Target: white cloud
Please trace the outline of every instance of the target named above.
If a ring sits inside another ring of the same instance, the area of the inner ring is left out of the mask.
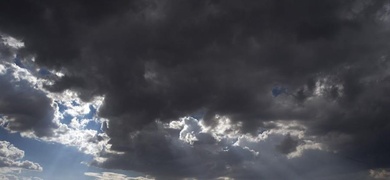
[[[109,139],[107,135],[104,133],[99,133],[95,130],[81,129],[71,129],[66,126],[66,125],[62,125],[63,129],[64,129],[65,133],[61,133],[59,129],[55,136],[42,138],[43,140],[51,142],[55,142],[70,146],[73,146],[79,149],[83,153],[95,155],[102,151],[102,150],[107,148],[107,143]]]
[[[32,162],[27,160],[22,160],[24,156],[24,151],[17,148],[13,145],[10,143],[6,141],[0,141],[0,167],[11,167],[15,168],[31,170],[42,171],[42,167],[37,163]]]
[[[164,128],[180,129],[179,140],[192,145],[196,142],[202,140],[199,134],[207,134],[211,136],[219,143],[223,142],[224,146],[237,146],[247,149],[255,154],[260,153],[266,149],[274,149],[278,142],[282,141],[283,137],[287,136],[291,136],[299,142],[295,151],[286,154],[286,158],[296,158],[301,156],[307,150],[326,150],[323,144],[315,141],[315,137],[309,136],[306,133],[306,127],[297,121],[275,121],[267,122],[267,125],[276,127],[270,130],[266,130],[254,136],[250,134],[243,134],[240,130],[240,123],[233,124],[229,118],[220,116],[215,116],[215,126],[211,127],[205,125],[203,120],[198,120],[191,117],[184,117],[177,121],[172,121],[168,124],[164,124]],[[274,144],[270,145],[268,141],[271,139]]]
[[[98,180],[114,180],[112,179],[119,180],[152,180],[155,179],[147,176],[131,177],[130,177],[124,174],[117,173],[111,172],[98,172],[100,173],[94,172],[85,172],[84,175],[92,177],[94,177]]]
[[[2,37],[3,44],[10,47],[17,49],[24,47],[24,42],[23,42],[20,40],[14,38],[10,36],[2,35],[4,36],[0,36],[1,37]]]
[[[15,171],[11,172],[5,173],[0,172],[0,180],[43,180],[42,178],[36,177],[29,177],[23,176],[19,173],[21,172],[13,172]]]
[[[68,90],[62,93],[52,93],[43,88],[44,84],[51,83],[51,78],[46,78],[38,76],[38,70],[37,66],[33,61],[33,57],[20,60],[26,68],[19,67],[13,62],[12,62],[15,57],[10,57],[9,60],[1,61],[0,64],[0,75],[10,82],[17,88],[27,89],[28,88],[35,92],[40,93],[48,98],[51,102],[54,114],[54,118],[49,120],[58,127],[52,131],[54,132],[51,136],[41,137],[37,136],[34,131],[20,131],[22,137],[44,140],[50,142],[55,142],[70,146],[74,146],[84,153],[89,154],[96,154],[105,148],[108,138],[105,133],[99,133],[97,129],[86,129],[86,126],[92,121],[99,123],[105,121],[94,116],[93,117],[85,118],[91,111],[90,107],[94,107],[97,111],[102,104],[104,99],[103,97],[97,97],[90,102],[84,102],[78,98],[77,94]],[[3,44],[9,48],[19,47],[22,43],[11,37],[4,36],[2,40]],[[13,119],[5,114],[0,119],[0,124],[5,125]],[[70,116],[72,122],[68,124],[63,123],[65,116]],[[66,109],[61,111],[60,111],[58,105],[60,104]]]
[[[104,98],[102,97],[97,97],[90,102],[84,102],[78,98],[77,94],[68,90],[62,93],[52,93],[43,88],[44,84],[50,83],[52,78],[57,78],[55,77],[40,77],[38,71],[39,69],[34,62],[34,57],[20,59],[25,67],[21,67],[15,64],[13,60],[16,56],[16,52],[15,48],[21,47],[23,43],[11,37],[6,36],[2,36],[1,41],[6,48],[11,49],[14,54],[11,54],[9,58],[5,57],[0,57],[2,61],[0,61],[0,76],[3,78],[16,88],[21,88],[21,90],[30,89],[35,93],[40,93],[41,96],[49,99],[49,109],[51,107],[54,113],[53,118],[49,119],[47,123],[51,122],[56,126],[53,130],[53,134],[45,137],[38,137],[35,131],[20,131],[22,137],[44,140],[44,141],[60,143],[69,146],[74,146],[84,153],[89,154],[97,154],[105,148],[109,137],[104,133],[99,133],[97,129],[86,129],[86,126],[92,121],[99,123],[105,121],[94,117],[96,116],[85,118],[84,116],[88,115],[91,111],[90,106],[97,110],[102,105]],[[6,125],[13,121],[12,116],[7,116],[7,113],[0,117],[0,125],[3,125],[7,129]],[[65,116],[70,116],[72,122],[68,124],[63,123]],[[9,153],[14,152],[13,156],[21,157],[23,154],[16,154],[24,151],[6,151]],[[35,166],[27,161],[17,165],[18,166]],[[61,111],[60,111],[58,105],[60,104],[66,109]],[[3,159],[3,163],[14,164],[16,162],[10,162]],[[33,93],[31,96],[37,97]],[[51,73],[55,76],[56,73]],[[41,167],[35,167],[39,169]]]
[[[379,179],[383,180],[390,179],[390,169],[372,169],[368,171],[370,172],[369,173],[371,177],[375,179]]]
[[[6,73],[6,71],[7,71],[5,66],[1,64],[0,65],[0,73],[1,75]]]
[[[59,128],[55,130],[55,135],[48,137],[42,139],[50,142],[57,142],[69,146],[73,146],[77,148],[82,152],[88,154],[96,155],[103,150],[108,148],[107,143],[109,139],[107,135],[103,132],[99,132],[99,129],[87,129],[87,125],[90,123],[100,124],[106,121],[105,119],[99,118],[91,111],[91,107],[98,111],[103,102],[104,97],[95,97],[92,101],[88,102],[84,102],[78,98],[77,94],[71,91],[67,90],[62,93],[49,93],[48,96],[56,103],[55,120],[59,124]],[[70,122],[65,124],[65,118],[70,118]],[[64,110],[61,111],[59,107],[61,105]],[[93,117],[84,117],[87,115],[91,115]]]

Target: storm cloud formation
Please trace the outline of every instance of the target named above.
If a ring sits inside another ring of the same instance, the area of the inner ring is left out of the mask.
[[[7,46],[3,38],[0,41],[0,45],[1,53],[0,57],[2,61],[0,65],[0,122],[1,126],[11,131],[31,133],[38,137],[45,137],[53,135],[53,130],[58,126],[53,122],[54,116],[54,111],[51,99],[47,97],[45,93],[39,90],[30,83],[35,80],[31,78],[29,80],[27,70],[20,68],[15,64],[12,63],[12,56],[15,50],[14,48]]]
[[[247,160],[255,158],[250,150],[242,148],[211,153],[226,146],[209,133],[200,132],[196,135],[197,141],[190,145],[178,145],[176,141],[180,135],[178,130],[161,128],[163,123],[168,123],[181,117],[201,114],[205,127],[216,127],[221,116],[229,118],[240,133],[258,134],[260,129],[274,129],[268,123],[280,120],[297,122],[306,128],[306,135],[327,146],[329,150],[363,163],[368,168],[382,168],[390,166],[390,117],[389,51],[389,2],[384,0],[372,1],[349,0],[345,1],[333,0],[319,1],[305,0],[223,1],[214,0],[202,1],[192,0],[188,1],[172,0],[94,1],[78,0],[61,1],[1,0],[0,5],[0,31],[23,40],[26,47],[20,51],[20,56],[35,55],[37,65],[62,72],[64,76],[51,85],[46,86],[47,90],[58,93],[67,90],[76,91],[85,102],[96,96],[104,96],[104,104],[99,110],[99,116],[110,120],[105,130],[110,138],[111,149],[124,154],[101,154],[107,161],[95,164],[105,167],[135,170],[158,176],[172,178],[192,177],[213,178],[251,171],[240,166]],[[297,150],[299,142],[287,135],[284,141],[275,146],[285,155]],[[271,89],[280,85],[287,88],[286,92],[276,97],[272,96]],[[210,174],[198,175],[208,169]],[[198,162],[207,160],[211,163]]]

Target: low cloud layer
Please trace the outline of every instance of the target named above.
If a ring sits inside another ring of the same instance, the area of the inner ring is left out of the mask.
[[[28,132],[47,140],[60,139],[60,132],[67,132],[87,125],[76,115],[81,113],[60,98],[70,92],[81,99],[80,103],[91,103],[97,109],[96,122],[102,123],[103,133],[92,132],[84,134],[89,144],[80,149],[96,156],[93,165],[109,168],[135,170],[160,178],[183,178],[187,177],[210,178],[225,177],[248,178],[263,177],[272,179],[266,168],[287,174],[291,179],[308,178],[336,173],[335,163],[347,172],[363,178],[359,172],[371,169],[386,168],[390,167],[390,128],[389,69],[390,5],[388,1],[368,1],[358,0],[346,1],[330,0],[317,2],[311,1],[268,0],[256,2],[218,1],[192,1],[118,0],[111,3],[99,0],[92,3],[83,0],[55,1],[6,0],[0,2],[0,32],[24,41],[24,47],[6,48],[15,41],[8,40],[0,49],[3,64],[0,68],[0,113],[4,127],[12,131]],[[31,74],[44,80],[39,88],[28,87],[23,80],[15,81],[8,78],[11,67],[29,61],[37,69],[43,68],[53,74],[44,77],[41,71]],[[310,161],[311,156],[324,160],[328,157],[340,157],[326,165],[324,172],[309,173],[314,162]],[[72,124],[66,125],[60,123],[59,111],[61,103],[66,105],[65,113],[76,117]],[[272,141],[264,148],[257,147],[256,143]],[[262,138],[268,133],[273,134],[268,140]],[[274,160],[268,152],[282,159]],[[96,98],[100,98],[101,103],[96,107]],[[84,143],[72,141],[71,145]],[[269,161],[270,165],[266,165],[259,163]],[[191,117],[195,119],[178,120]]]
[[[287,122],[273,122],[274,130],[268,130],[256,136],[241,133],[240,128],[225,117],[221,117],[214,128],[207,127],[204,123],[193,118],[185,118],[164,125],[160,122],[154,123],[143,129],[131,134],[131,141],[117,148],[122,153],[102,152],[100,158],[96,158],[92,165],[112,169],[120,169],[133,170],[147,174],[159,179],[179,179],[187,177],[193,177],[199,179],[231,178],[238,179],[311,179],[320,177],[329,178],[365,179],[369,177],[368,171],[364,171],[365,165],[351,161],[346,157],[327,152],[321,144],[313,142],[311,138],[305,135],[305,130],[296,125],[292,125]],[[291,146],[290,141],[295,142]]]

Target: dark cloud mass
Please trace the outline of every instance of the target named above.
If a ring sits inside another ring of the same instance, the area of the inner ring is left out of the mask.
[[[23,40],[26,46],[21,52],[20,56],[34,54],[38,65],[63,72],[65,76],[46,88],[53,92],[61,92],[68,89],[78,92],[80,97],[86,101],[101,95],[105,97],[103,106],[99,110],[99,116],[110,120],[107,131],[113,150],[124,152],[119,158],[128,161],[114,161],[118,158],[107,154],[108,160],[100,165],[104,167],[136,170],[162,177],[192,177],[209,178],[226,176],[235,171],[245,172],[250,170],[238,168],[251,154],[245,149],[238,149],[231,156],[229,151],[210,156],[204,148],[208,144],[216,144],[215,139],[206,134],[199,135],[198,139],[205,139],[190,147],[179,148],[171,138],[176,134],[152,127],[155,120],[167,122],[202,111],[206,125],[213,127],[216,123],[216,115],[229,117],[234,124],[240,124],[240,132],[256,134],[258,128],[271,128],[264,125],[268,122],[279,120],[295,120],[306,126],[307,132],[333,151],[366,164],[369,168],[390,167],[390,119],[389,51],[389,2],[382,0],[373,1],[355,0],[298,1],[286,0],[243,1],[193,0],[127,0],[105,1],[70,0],[66,1],[52,0],[1,0],[0,5],[0,31]],[[285,154],[295,151],[298,143],[289,136],[275,148]],[[281,86],[287,89],[283,94],[273,98],[271,91],[274,86]],[[12,92],[5,81],[0,79],[1,99],[5,92]],[[210,174],[198,175],[209,170]],[[202,164],[197,160],[209,160]],[[14,128],[27,129],[22,125]],[[227,165],[234,170],[226,171]]]
[[[276,149],[280,151],[281,153],[286,154],[296,151],[296,148],[298,144],[298,142],[292,138],[291,137],[290,135],[287,135],[284,140],[280,144],[276,146]]]
[[[39,137],[45,137],[53,135],[53,130],[58,126],[53,122],[54,116],[54,110],[51,99],[48,98],[45,93],[39,90],[31,83],[32,79],[25,79],[27,71],[19,70],[12,68],[12,65],[8,64],[4,65],[0,63],[0,125],[8,130],[21,132],[32,133]],[[3,62],[12,60],[12,53],[13,49],[6,46],[4,42],[0,41],[0,49],[4,50],[0,52],[0,57]]]
[[[16,85],[10,82],[12,79],[5,75],[0,75],[0,92],[1,90],[0,99],[0,118],[5,121],[1,121],[1,125],[6,128],[12,131],[27,132],[32,132],[39,137],[52,135],[53,131],[52,130],[56,128],[56,124],[52,122],[54,117],[53,115],[54,111],[51,105],[51,100],[47,98],[45,94],[37,90],[30,86],[28,82],[24,81],[17,82]]]
[[[10,83],[10,79],[5,78],[4,76],[0,76],[0,83],[1,85],[0,89],[1,93],[0,98],[0,113],[6,121],[2,126],[8,129],[13,131],[26,132],[32,132],[39,137],[45,136],[49,136],[53,133],[52,130],[57,127],[52,121],[54,117],[50,99],[47,98],[46,95],[30,87],[28,83],[24,81],[22,81],[14,85]]]

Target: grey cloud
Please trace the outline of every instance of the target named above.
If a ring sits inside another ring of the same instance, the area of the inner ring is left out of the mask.
[[[215,140],[215,143],[196,143],[197,141],[192,145],[184,139],[178,139],[179,131],[173,131],[169,128],[164,128],[160,125],[156,124],[135,133],[121,144],[125,146],[121,150],[122,154],[102,153],[101,157],[108,158],[105,162],[94,161],[91,165],[96,165],[101,167],[114,169],[119,168],[138,171],[151,175],[157,179],[181,179],[186,178],[209,179],[215,179],[219,177],[228,177],[238,179],[311,179],[315,178],[332,179],[368,179],[369,175],[365,164],[357,163],[347,157],[316,149],[305,150],[301,156],[289,159],[285,154],[275,150],[275,147],[287,139],[297,138],[278,134],[269,134],[269,137],[262,140],[241,139],[239,144],[237,139],[230,139],[228,135],[233,135],[228,130],[218,136],[224,137],[220,140]],[[185,124],[191,127],[180,129],[189,133],[188,129],[197,129],[196,123],[191,122]],[[206,134],[211,135],[211,132],[200,132],[193,131],[196,137],[202,134]],[[238,138],[243,134],[237,133]],[[253,152],[258,150],[258,154]]]
[[[9,68],[5,74],[0,74],[0,111],[2,122],[2,126],[12,131],[27,132],[32,132],[39,137],[52,135],[53,131],[57,126],[53,121],[54,117],[54,110],[51,104],[51,100],[47,97],[45,93],[36,89],[26,80],[16,80],[12,75],[12,68]]]
[[[179,165],[177,159],[199,162],[200,160],[183,158],[186,153],[194,151],[199,154],[201,160],[208,160],[205,148],[216,143],[211,137],[202,134],[192,147],[176,148],[177,153],[172,153],[172,140],[169,132],[161,132],[155,129],[149,130],[156,119],[166,122],[204,110],[204,119],[209,126],[215,126],[215,115],[226,115],[236,124],[242,124],[240,132],[256,134],[259,127],[265,127],[264,123],[275,120],[298,120],[308,128],[308,133],[337,152],[365,162],[370,167],[388,167],[390,161],[388,141],[389,133],[389,115],[386,111],[390,103],[388,96],[388,43],[389,37],[388,24],[385,20],[385,5],[389,1],[340,1],[336,0],[320,1],[305,0],[301,1],[273,0],[251,2],[223,1],[117,1],[108,5],[101,1],[96,1],[93,6],[83,1],[43,1],[37,2],[25,0],[21,1],[0,1],[0,30],[23,39],[27,46],[20,55],[37,54],[37,64],[53,69],[63,70],[65,76],[47,89],[58,93],[69,88],[79,93],[81,98],[87,101],[97,95],[105,95],[104,105],[99,109],[99,116],[109,119],[109,127],[106,131],[111,139],[112,149],[125,152],[126,159],[137,159],[132,162],[119,161],[118,157],[109,157],[107,167],[145,170],[153,174],[162,174],[162,169],[167,168],[165,172],[178,173],[190,176],[208,169],[207,165],[195,168],[195,173],[188,170],[193,164]],[[289,92],[275,98],[271,96],[271,89],[276,85],[286,86]],[[225,170],[216,159],[213,168]],[[183,171],[169,171],[177,167]],[[164,162],[164,168],[156,168]],[[150,166],[144,166],[144,162],[149,162]],[[42,104],[47,104],[43,97]]]
[[[195,132],[195,136],[200,137],[198,143],[191,144],[183,139],[179,139],[179,132],[168,128],[163,128],[160,123],[154,124],[154,123],[139,131],[137,131],[126,138],[122,138],[121,147],[112,147],[125,154],[104,153],[99,156],[109,159],[103,162],[95,161],[91,164],[107,168],[120,168],[137,171],[152,175],[158,179],[178,179],[188,177],[194,177],[202,179],[207,179],[219,177],[229,174],[230,168],[237,166],[246,161],[251,161],[255,158],[255,154],[249,150],[238,146],[234,146],[219,142],[212,138],[210,134],[206,133]],[[189,123],[190,128],[196,128],[195,123]],[[205,137],[213,139],[213,142],[205,141]],[[119,145],[115,141],[113,145]]]
[[[276,149],[280,151],[281,153],[286,154],[296,151],[296,147],[298,146],[298,141],[293,139],[288,133],[285,138],[280,144],[276,146]]]
[[[34,14],[20,13],[21,18],[14,21],[3,21],[11,26],[3,25],[5,30],[18,25],[26,26],[21,21],[28,21],[29,25],[35,28],[28,33],[19,32],[26,43],[26,47],[38,55],[38,63],[64,67],[70,72],[49,90],[59,91],[70,88],[81,92],[81,96],[87,99],[96,94],[105,94],[107,105],[100,111],[103,117],[112,118],[124,116],[134,116],[132,123],[141,126],[158,118],[163,120],[182,116],[203,107],[209,109],[208,114],[228,114],[239,120],[248,119],[252,120],[262,116],[268,120],[266,112],[257,112],[269,103],[252,97],[265,93],[268,84],[280,80],[286,82],[304,79],[311,73],[316,72],[325,66],[330,68],[345,61],[336,56],[349,56],[350,52],[343,52],[336,47],[351,46],[351,52],[355,47],[347,41],[355,37],[344,40],[336,37],[341,33],[361,31],[348,25],[338,14],[347,4],[331,1],[316,3],[305,1],[298,3],[268,1],[257,3],[216,2],[212,1],[197,2],[193,1],[185,2],[176,1],[136,3],[114,7],[128,7],[127,13],[103,16],[109,12],[101,9],[98,2],[94,7],[88,7],[81,1],[70,1],[76,8],[62,8],[49,3],[35,3],[27,1],[30,9],[47,9]],[[156,64],[152,70],[156,73],[160,83],[146,81],[144,77],[146,66],[151,63]],[[92,17],[95,13],[108,18],[98,18],[90,24],[83,21]],[[85,11],[93,13],[80,17],[68,14],[71,10],[81,13]],[[23,29],[10,29],[10,33],[16,33]],[[52,26],[50,18],[57,20]],[[294,79],[286,78],[293,74]],[[54,31],[49,34],[44,31]],[[83,36],[84,31],[89,35]],[[274,77],[270,79],[263,76]]]

